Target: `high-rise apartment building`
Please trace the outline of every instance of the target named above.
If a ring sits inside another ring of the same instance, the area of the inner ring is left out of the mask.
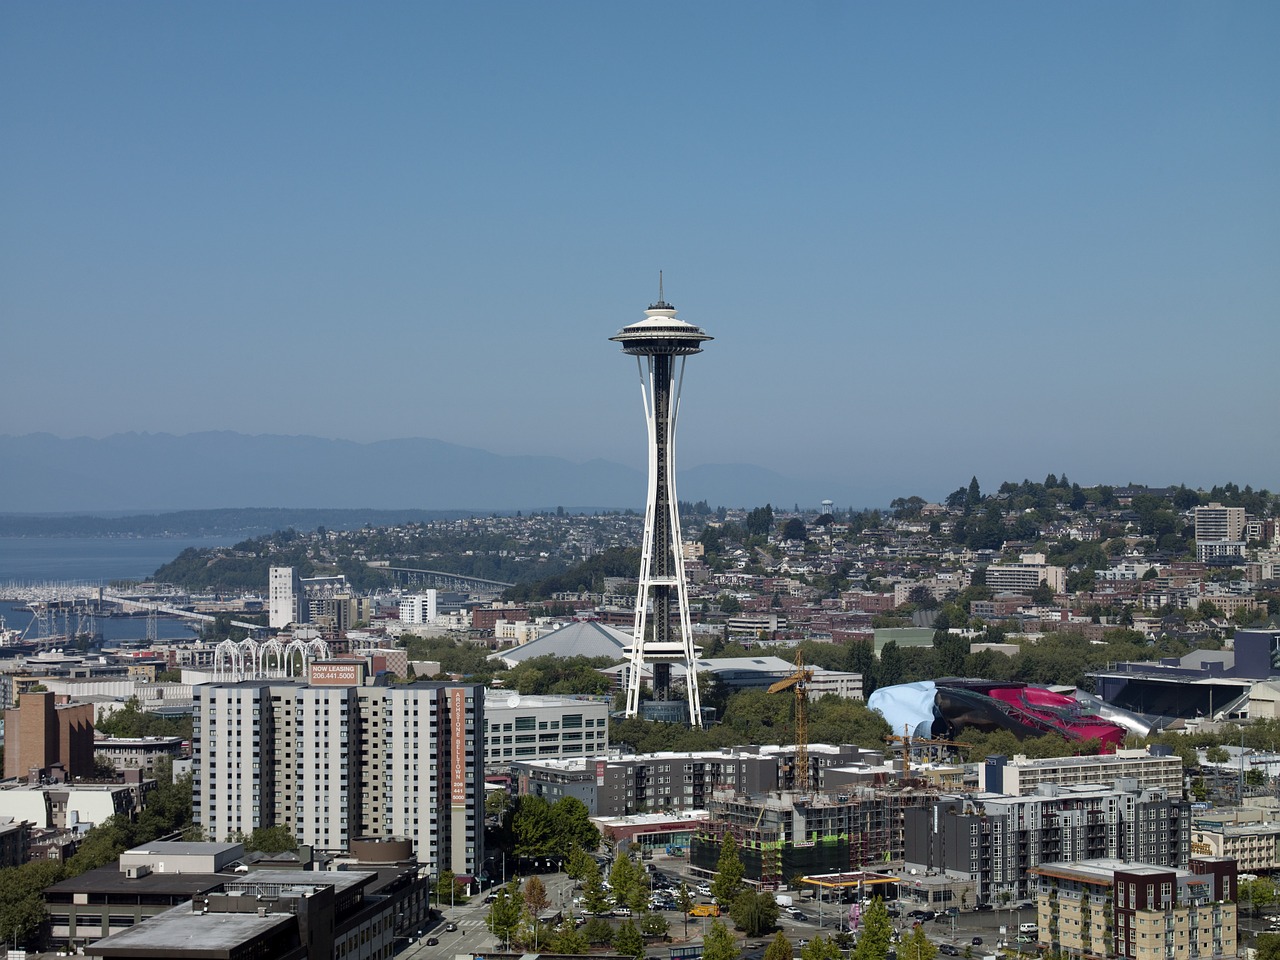
[[[1047,564],[1045,554],[1023,554],[1020,563],[993,563],[986,570],[986,585],[996,592],[1007,591],[1031,591],[1043,583],[1056,593],[1065,591],[1065,568]]]
[[[53,767],[60,766],[68,778],[92,773],[94,752],[93,707],[87,703],[58,703],[58,696],[51,692],[28,692],[23,694],[17,707],[5,711],[5,746],[4,777],[9,778],[26,778],[34,771],[40,776],[47,776]]]
[[[949,797],[906,813],[905,861],[908,867],[970,877],[975,882],[978,901],[995,903],[1030,896],[1029,870],[1044,863],[1106,857],[1136,860],[1173,867],[1186,867],[1190,853],[1190,802],[1163,790],[1140,790],[1132,780],[1121,780],[1113,786],[1040,786],[1035,794],[1015,797],[981,794],[966,798]]]
[[[1240,507],[1226,507],[1216,503],[1212,503],[1207,506],[1197,507],[1194,511],[1195,537],[1198,561],[1204,562],[1224,557],[1243,557],[1247,545],[1245,541],[1246,522],[1245,509]]]
[[[418,625],[434,623],[438,616],[438,595],[436,589],[427,589],[420,593],[402,597],[399,606],[399,617],[402,623]]]
[[[1206,506],[1195,507],[1194,512],[1195,538],[1197,542],[1242,541],[1245,525],[1245,509],[1241,507],[1226,507],[1217,503],[1211,503]]]
[[[305,602],[300,578],[294,567],[283,567],[271,566],[269,572],[268,598],[269,628],[274,629],[282,629],[295,622],[305,622],[309,614],[309,609]]]
[[[403,837],[413,841],[419,863],[433,872],[451,870],[460,875],[478,875],[483,866],[483,688],[477,685],[430,682],[391,686],[364,685],[365,669],[360,661],[329,661],[312,664],[311,682],[274,680],[202,685],[195,688],[193,818],[211,840],[224,840],[259,827],[284,826],[300,841],[322,850],[344,850],[358,837]]]

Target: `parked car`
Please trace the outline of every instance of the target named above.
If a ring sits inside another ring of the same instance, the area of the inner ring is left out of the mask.
[[[434,937],[428,937],[425,942],[427,946],[438,946],[439,942],[438,938]]]

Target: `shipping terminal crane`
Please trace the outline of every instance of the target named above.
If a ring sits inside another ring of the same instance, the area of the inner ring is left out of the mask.
[[[903,767],[902,780],[910,780],[911,750],[916,747],[955,747],[972,746],[969,743],[944,739],[911,737],[908,724],[904,724],[904,731],[902,735],[890,734],[885,737],[885,741],[890,744],[896,744],[901,748],[903,757]]]
[[[813,676],[813,669],[804,666],[802,651],[797,650],[795,661],[796,671],[790,676],[771,685],[766,692],[770,694],[776,693],[795,687],[796,743],[796,773],[794,779],[794,788],[802,793],[808,792],[809,786],[808,739],[807,726],[807,687]]]

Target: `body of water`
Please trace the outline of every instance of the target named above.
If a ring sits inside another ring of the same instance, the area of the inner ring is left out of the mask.
[[[189,547],[229,546],[243,537],[203,538],[144,538],[0,537],[0,592],[5,585],[32,585],[53,582],[82,582],[104,584],[118,580],[147,580],[158,569]],[[106,641],[141,640],[146,638],[147,623],[144,617],[128,618],[97,618],[96,627]],[[8,628],[25,631],[33,616],[21,603],[0,602],[0,613]],[[187,622],[177,618],[161,617],[156,620],[160,639],[192,638],[193,633]],[[34,638],[38,629],[33,625],[27,635]],[[72,617],[71,630],[77,625]]]
[[[0,537],[0,583],[39,583],[51,581],[82,581],[106,583],[115,580],[145,580],[188,547],[230,546],[244,538],[243,537],[168,538]]]
[[[125,641],[145,641],[147,634],[147,621],[145,617],[100,617],[95,620],[96,630],[107,644]],[[38,627],[30,624],[34,616],[22,603],[0,602],[0,614],[7,628],[25,632],[28,640],[37,640]],[[177,639],[190,640],[196,633],[185,619],[161,616],[156,619],[157,638],[163,640]],[[78,625],[74,614],[69,621],[68,627],[73,632]],[[54,626],[60,633],[65,628],[60,617]]]

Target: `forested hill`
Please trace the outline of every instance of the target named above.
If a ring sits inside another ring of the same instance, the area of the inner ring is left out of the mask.
[[[256,536],[282,529],[313,529],[320,526],[336,530],[349,530],[369,526],[379,527],[469,516],[466,510],[394,510],[295,508],[224,508],[120,516],[21,514],[0,514],[0,536],[19,537],[179,537]]]

